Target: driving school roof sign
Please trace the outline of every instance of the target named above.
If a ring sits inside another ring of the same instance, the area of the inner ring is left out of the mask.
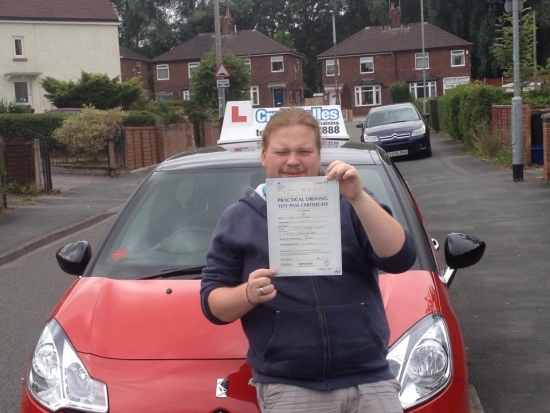
[[[261,141],[264,128],[273,115],[282,108],[252,108],[252,101],[229,101],[226,106],[223,125],[218,145],[222,145],[228,149],[236,151],[255,150],[261,149]],[[321,131],[322,147],[338,147],[349,141],[340,106],[335,104],[327,106],[304,106],[299,108],[310,112],[319,122]]]

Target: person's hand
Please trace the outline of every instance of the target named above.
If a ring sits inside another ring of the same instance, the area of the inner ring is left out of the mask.
[[[267,302],[275,298],[277,291],[272,283],[272,277],[276,275],[276,271],[269,269],[259,269],[250,273],[246,288],[247,299],[250,304],[255,305]]]
[[[363,193],[362,183],[358,172],[353,166],[338,160],[336,160],[329,165],[327,169],[327,179],[330,180],[334,178],[338,179],[340,194],[352,202],[358,198]]]

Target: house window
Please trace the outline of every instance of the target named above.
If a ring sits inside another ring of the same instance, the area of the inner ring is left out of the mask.
[[[381,104],[381,89],[379,85],[374,86],[355,86],[355,106],[368,106],[377,105]]]
[[[443,93],[445,94],[446,91],[451,89],[461,84],[466,84],[470,82],[470,78],[467,76],[463,76],[465,77],[456,77],[444,78],[443,81]]]
[[[141,62],[137,62],[136,65],[136,72],[137,74],[141,74]]]
[[[173,98],[172,93],[162,92],[161,92],[157,95],[159,101],[169,101],[173,100]]]
[[[190,91],[188,90],[182,90],[182,99],[185,100],[190,100]]]
[[[282,72],[284,71],[283,58],[282,56],[274,56],[272,57],[271,58],[271,72]]]
[[[422,53],[416,53],[415,56],[415,69],[424,69],[422,68],[428,69],[429,67],[429,57],[428,53],[424,53],[424,60]],[[425,62],[424,66],[423,62]]]
[[[329,76],[334,76],[335,74],[334,59],[327,59],[326,62],[326,75]],[[336,62],[337,62],[338,70],[338,75],[340,75],[340,68],[339,59],[337,59]]]
[[[463,50],[453,50],[455,51],[451,51],[451,66],[454,67],[461,66],[465,66],[465,51]]]
[[[251,71],[251,59],[247,58],[244,58],[242,59],[245,66],[248,70],[250,73]]]
[[[259,93],[259,85],[255,85],[251,87],[250,92],[250,98],[252,102],[252,105],[258,105],[260,104]]]
[[[188,75],[190,79],[196,71],[199,66],[200,62],[191,62],[193,63],[188,63]]]
[[[169,80],[169,65],[167,64],[163,64],[161,65],[157,65],[157,80]]]
[[[426,88],[427,96],[424,96],[424,82],[410,83],[410,91],[416,100],[417,99],[427,97],[433,97],[437,96],[436,89],[436,81],[430,81],[426,83]]]
[[[14,40],[14,56],[17,57],[24,57],[23,37],[16,37],[12,40]]]
[[[374,68],[373,57],[361,57],[360,60],[360,73],[364,74],[365,73],[372,73],[374,72]]]
[[[26,82],[14,82],[15,98],[16,103],[22,103],[20,104],[29,103],[29,96],[28,83]]]

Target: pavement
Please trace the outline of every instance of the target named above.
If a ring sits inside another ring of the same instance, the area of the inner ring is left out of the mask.
[[[53,191],[49,195],[25,197],[25,196],[8,195],[8,212],[0,215],[0,266],[16,259],[36,249],[103,220],[117,213],[128,198],[147,175],[152,168],[147,168],[116,177],[86,175],[52,174],[52,181]]]

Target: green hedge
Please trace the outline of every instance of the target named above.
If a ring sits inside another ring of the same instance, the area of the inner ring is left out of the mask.
[[[431,116],[428,119],[428,124],[430,128],[437,132],[440,131],[439,111],[438,102],[438,98],[427,98],[426,112]],[[424,107],[423,99],[417,99],[412,103],[417,107],[418,111],[422,114],[424,110],[423,105]]]
[[[510,104],[509,98],[505,92],[500,87],[492,86],[478,85],[474,83],[461,85],[447,91],[445,95],[440,99],[439,110],[439,117],[441,130],[448,132],[454,139],[464,142],[469,146],[474,143],[476,131],[475,128],[479,125],[487,124],[490,120],[491,116],[491,108],[493,105]]]
[[[124,116],[122,124],[123,126],[134,127],[155,126],[156,122],[162,121],[160,117],[150,112],[146,111],[128,111]]]
[[[3,135],[6,141],[25,141],[44,138],[49,141],[53,141],[51,137],[54,130],[61,126],[64,119],[72,115],[64,114],[0,114],[0,134]]]

